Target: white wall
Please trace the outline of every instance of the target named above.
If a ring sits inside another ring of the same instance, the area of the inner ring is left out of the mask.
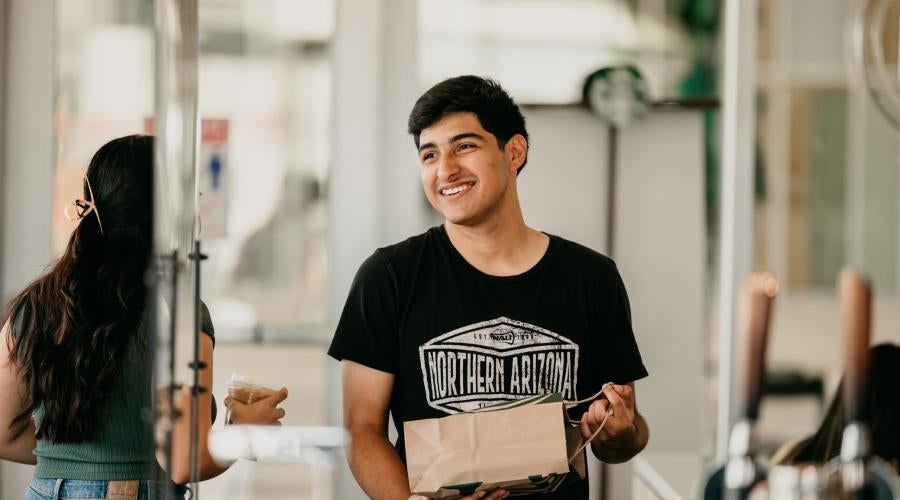
[[[607,130],[593,114],[579,108],[542,107],[524,109],[530,140],[528,163],[519,176],[518,185],[523,212],[527,225],[577,242],[606,254],[606,187]]]
[[[424,215],[417,171],[417,157],[411,140],[406,131],[406,116],[418,94],[416,65],[416,0],[378,0],[370,1],[338,0],[333,54],[334,84],[333,162],[328,192],[329,208],[329,249],[330,253],[329,316],[332,325],[336,324],[353,278],[359,266],[375,249],[422,231],[427,221]],[[339,363],[328,361],[329,423],[341,425],[342,411]],[[365,498],[345,463],[341,463],[335,497],[343,499]]]
[[[2,183],[2,220],[0,226],[3,230],[0,297],[4,303],[17,291],[40,273],[52,258],[50,219],[52,187],[51,173],[53,161],[53,41],[54,21],[52,0],[6,0],[6,6],[6,36],[1,46],[5,51],[5,87],[0,110],[5,111],[5,126],[1,143],[5,144],[0,160],[3,170]],[[32,467],[0,462],[0,498],[21,498],[32,475]]]
[[[640,410],[647,417],[652,429],[649,451],[699,451],[704,439],[705,378],[704,365],[707,349],[705,302],[706,229],[705,224],[705,185],[702,117],[698,111],[664,111],[653,114],[621,134],[621,152],[617,207],[616,258],[630,294],[635,330],[650,377],[639,385]]]
[[[381,90],[378,79],[380,73],[383,7],[379,1],[350,3],[338,0],[337,5],[333,58],[333,116],[332,133],[333,143],[331,176],[328,188],[329,230],[329,319],[335,324],[357,268],[376,244],[378,221],[378,184],[377,159],[380,154],[378,139],[378,102]],[[329,362],[327,366],[329,421],[337,426],[342,420],[340,371],[337,363]],[[338,465],[336,492],[338,498],[359,499],[365,498],[355,483],[344,461]]]
[[[704,362],[707,346],[705,307],[705,190],[702,117],[697,111],[658,111],[619,133],[616,202],[616,260],[631,298],[635,335],[651,377],[637,383],[639,408],[651,427],[650,451],[700,453],[705,431]],[[529,162],[518,181],[526,221],[530,226],[568,238],[606,254],[606,199],[608,131],[599,120],[582,108],[527,108],[525,113],[531,139]],[[607,467],[607,498],[626,498],[630,497],[630,465]],[[595,495],[601,487],[594,472],[591,487]]]
[[[647,416],[653,432],[649,448],[659,451],[700,451],[704,400],[702,396],[705,344],[705,188],[701,114],[696,111],[658,111],[620,133],[616,213],[616,251],[614,255],[630,295],[635,333],[650,376],[637,384],[641,412]],[[527,224],[576,241],[605,254],[607,130],[596,117],[579,108],[532,108],[525,113],[533,143],[528,164],[520,177],[520,191]]]
[[[6,194],[3,190],[5,185],[5,180],[6,134],[5,130],[6,110],[5,102],[7,97],[6,92],[6,59],[7,61],[6,48],[8,45],[7,35],[8,29],[7,25],[9,5],[7,0],[0,0],[0,194]],[[3,265],[3,259],[5,247],[5,238],[3,210],[0,210],[0,302],[5,295],[2,289],[4,272]]]
[[[9,19],[6,48],[6,123],[16,125],[5,127],[5,148],[2,162],[5,166],[2,207],[4,237],[2,297],[4,301],[43,270],[52,257],[50,228],[52,187],[51,172],[53,161],[53,36],[53,0],[8,0]]]

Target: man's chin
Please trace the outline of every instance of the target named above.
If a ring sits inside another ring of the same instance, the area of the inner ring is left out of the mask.
[[[444,218],[445,222],[458,226],[469,227],[477,226],[488,220],[492,211],[481,209],[477,209],[471,206],[465,207],[439,207],[445,210],[439,209],[435,207],[436,211]]]
[[[441,214],[444,216],[445,222],[458,226],[467,227],[478,225],[481,220],[477,217],[466,214],[467,215],[453,214]]]

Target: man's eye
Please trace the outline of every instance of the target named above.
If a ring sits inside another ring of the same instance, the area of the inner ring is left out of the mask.
[[[468,143],[464,143],[459,146],[459,150],[469,149],[474,148],[474,144]]]
[[[425,153],[422,157],[422,161],[424,162],[432,159],[435,157],[435,153],[431,152],[427,153]]]

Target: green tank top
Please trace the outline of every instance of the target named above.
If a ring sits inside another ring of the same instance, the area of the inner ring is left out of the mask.
[[[106,420],[97,439],[80,443],[57,443],[44,439],[39,439],[34,451],[37,461],[35,478],[91,480],[119,480],[152,479],[159,477],[160,469],[155,456],[151,403],[151,393],[152,357],[148,347],[147,321],[143,321],[130,344],[123,363],[123,376],[112,390]],[[205,303],[202,308],[202,331],[212,336],[215,332]],[[35,422],[38,426],[44,414],[42,404],[34,413]]]

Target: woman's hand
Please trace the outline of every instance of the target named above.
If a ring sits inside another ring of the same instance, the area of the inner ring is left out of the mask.
[[[259,400],[248,405],[230,397],[226,398],[224,402],[225,406],[229,408],[231,415],[231,423],[236,424],[267,425],[281,425],[280,419],[285,416],[285,411],[276,406],[287,398],[288,392],[286,388],[282,387],[279,392],[271,396]]]

